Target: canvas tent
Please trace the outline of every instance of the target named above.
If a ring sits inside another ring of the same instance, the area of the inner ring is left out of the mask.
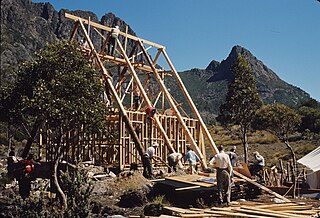
[[[304,165],[309,168],[309,171],[307,175],[307,183],[309,184],[310,188],[315,188],[319,189],[320,187],[320,146],[308,154],[297,161],[299,163]]]

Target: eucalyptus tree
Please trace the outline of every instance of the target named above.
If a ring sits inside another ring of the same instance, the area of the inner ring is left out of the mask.
[[[243,56],[239,54],[235,63],[232,67],[232,71],[234,75],[234,79],[229,85],[225,103],[220,106],[220,113],[217,119],[220,123],[224,124],[239,125],[241,133],[241,139],[244,146],[244,150],[245,162],[248,163],[248,149],[247,134],[250,129],[251,124],[254,116],[256,112],[262,105],[262,101],[258,93],[256,86],[256,81],[251,68],[250,69],[249,63]]]
[[[296,188],[296,183],[297,169],[295,152],[289,142],[289,138],[298,128],[301,122],[301,116],[294,110],[285,105],[276,103],[278,104],[273,104],[265,105],[260,109],[258,111],[255,117],[254,127],[258,129],[264,129],[272,133],[278,137],[287,147],[290,151],[292,157],[293,163],[293,171],[294,191]],[[295,190],[294,193],[295,196]]]

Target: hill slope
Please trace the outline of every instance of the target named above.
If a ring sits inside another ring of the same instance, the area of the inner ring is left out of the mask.
[[[275,73],[259,60],[249,51],[238,45],[233,47],[227,58],[220,63],[213,60],[206,69],[193,69],[179,73],[180,74],[194,101],[198,104],[199,110],[205,115],[211,113],[218,114],[220,105],[224,102],[228,87],[228,84],[232,81],[234,76],[230,69],[235,62],[238,54],[240,54],[248,60],[251,67],[256,78],[258,91],[264,102],[267,103],[279,102],[293,107],[297,106],[306,101],[311,99],[309,94],[299,88],[289,84],[279,78]],[[183,101],[179,92],[175,96],[182,101]]]
[[[9,81],[15,79],[14,70],[21,61],[32,59],[34,52],[41,48],[48,43],[61,40],[67,40],[72,29],[73,22],[64,17],[65,9],[57,12],[50,3],[34,3],[30,0],[1,0],[1,72],[0,76],[1,86],[3,86]],[[233,75],[230,69],[232,65],[235,61],[238,53],[242,54],[249,62],[257,79],[257,87],[265,103],[280,102],[291,106],[295,106],[311,98],[308,94],[299,88],[286,83],[282,80],[271,70],[247,50],[239,45],[232,48],[228,57],[220,63],[216,61],[212,61],[206,69],[193,69],[179,73],[200,111],[208,121],[212,119],[213,114],[217,114],[219,110],[219,106],[224,102],[228,84],[232,81]],[[100,21],[94,13],[86,11],[73,11],[70,13],[86,18],[90,17],[91,20],[109,26],[118,25],[123,32],[127,24],[125,22],[111,13],[104,15]],[[183,95],[175,90],[177,86],[170,81],[167,82],[172,92],[179,101],[184,102],[181,97]],[[94,44],[101,45],[101,39],[95,31],[91,31]],[[128,33],[132,35],[136,35],[133,30],[129,26]],[[128,51],[133,46],[129,44]]]

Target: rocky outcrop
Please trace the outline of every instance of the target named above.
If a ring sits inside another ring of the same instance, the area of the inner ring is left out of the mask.
[[[227,91],[228,84],[233,80],[234,76],[231,70],[232,65],[234,64],[237,58],[238,54],[240,54],[247,59],[256,78],[258,91],[264,102],[267,103],[279,102],[291,106],[296,106],[310,99],[310,95],[299,88],[289,84],[279,78],[276,73],[266,66],[262,61],[258,59],[248,50],[238,45],[233,47],[227,58],[220,63],[214,60],[210,62],[206,69],[193,69],[180,73],[181,76],[185,84],[194,100],[198,105],[199,110],[206,115],[214,113],[215,114],[219,113],[219,107],[224,102]],[[177,98],[184,102],[182,97],[178,92],[174,92]]]
[[[125,31],[127,24],[122,20],[111,13],[109,13],[103,16],[100,21],[94,13],[87,11],[82,11],[78,10],[74,11],[62,10],[57,12],[50,3],[34,3],[29,0],[1,0],[1,73],[0,77],[2,85],[15,78],[14,71],[19,63],[26,60],[31,60],[37,50],[42,48],[49,43],[61,40],[67,40],[73,27],[73,21],[69,20],[64,17],[64,13],[67,12],[88,19],[105,25],[112,26],[118,25],[122,31]],[[96,31],[91,31],[91,37],[94,44],[98,47],[102,44],[101,38]],[[128,26],[128,33],[135,35],[134,31]],[[127,49],[130,51],[132,44],[129,39]]]

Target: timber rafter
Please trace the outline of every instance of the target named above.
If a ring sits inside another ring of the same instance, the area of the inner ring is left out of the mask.
[[[126,31],[119,34],[125,40],[116,39],[118,44],[115,56],[108,54],[108,45],[111,34],[112,28],[66,13],[65,17],[74,21],[75,23],[69,40],[80,41],[79,37],[88,44],[80,46],[99,68],[105,82],[108,90],[112,96],[112,101],[116,103],[122,118],[139,154],[142,155],[146,146],[146,142],[142,141],[136,126],[144,122],[139,120],[134,121],[128,114],[128,110],[132,110],[132,103],[128,105],[128,100],[132,102],[133,96],[132,91],[134,86],[138,88],[142,98],[138,110],[142,110],[147,107],[157,106],[159,113],[164,112],[165,108],[168,104],[174,113],[175,121],[179,125],[173,128],[164,124],[166,117],[157,113],[152,119],[157,131],[155,140],[161,142],[168,152],[183,151],[170,135],[179,129],[183,135],[176,135],[176,137],[186,140],[188,145],[192,147],[201,159],[202,166],[206,168],[206,159],[204,149],[204,139],[198,136],[204,136],[207,140],[213,153],[217,153],[217,148],[210,134],[188,92],[167,54],[164,46],[129,34]],[[165,84],[165,80],[166,76],[171,76],[176,80],[190,107],[194,114],[196,124],[193,127],[187,124],[189,118],[185,116],[186,114],[179,102],[175,100]],[[93,27],[96,32],[101,36],[100,47],[95,46],[85,26],[85,24]],[[170,69],[159,68],[158,63],[160,58]],[[148,51],[151,47],[157,49],[153,60]],[[118,66],[118,73],[111,72],[111,65]],[[130,39],[132,46],[130,51],[127,51],[127,43]],[[82,36],[77,34],[82,31]],[[158,106],[158,102],[162,102]],[[151,143],[152,138],[148,143]]]

